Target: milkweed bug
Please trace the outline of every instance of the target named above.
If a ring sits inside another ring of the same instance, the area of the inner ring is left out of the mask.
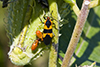
[[[52,28],[54,23],[51,21],[50,17],[46,16],[48,17],[46,19],[45,16],[42,17],[45,19],[44,25],[43,36],[42,34],[43,42],[46,44],[44,45],[49,45],[53,37],[53,33]],[[54,17],[51,17],[52,19],[57,21],[57,20],[53,18]],[[41,22],[43,23],[41,18],[39,17]],[[53,12],[52,10],[51,15],[52,16],[52,12]],[[58,30],[56,27],[55,28]],[[45,15],[47,14],[43,14]],[[40,38],[40,37],[39,36],[39,38]]]
[[[49,45],[52,39],[53,35],[52,30],[52,26],[53,24],[50,18],[51,17],[47,17],[47,18],[44,23],[44,29],[42,37],[43,38],[43,42],[47,45]],[[40,19],[42,22],[41,18]],[[39,38],[40,38],[40,37],[39,36]]]
[[[35,41],[32,45],[31,47],[32,51],[36,49],[38,45],[39,39],[35,40]]]
[[[52,29],[52,24],[53,24],[50,18],[48,16],[46,20],[44,23],[44,27],[43,36],[43,40],[46,45],[50,44],[51,41],[53,36]]]

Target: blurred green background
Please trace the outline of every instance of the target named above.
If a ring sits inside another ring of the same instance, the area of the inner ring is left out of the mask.
[[[7,53],[9,50],[8,43],[8,39],[6,35],[6,32],[4,28],[4,20],[6,22],[7,11],[6,13],[7,9],[8,8],[2,8],[2,2],[0,0],[0,67],[10,67],[7,65],[11,64],[9,60],[8,61]]]

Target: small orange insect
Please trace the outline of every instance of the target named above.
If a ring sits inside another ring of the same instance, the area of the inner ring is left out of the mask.
[[[43,37],[41,36],[43,36],[41,32],[38,30],[36,32],[37,37],[41,39],[41,41],[43,41]]]
[[[32,45],[31,47],[32,51],[36,49],[38,45],[39,40],[38,39],[36,40],[35,41]]]
[[[43,41],[42,34],[39,30],[35,32],[37,33],[36,34],[38,38],[39,39],[35,40],[35,41],[32,45],[31,47],[32,51],[36,49],[38,45],[39,41]]]

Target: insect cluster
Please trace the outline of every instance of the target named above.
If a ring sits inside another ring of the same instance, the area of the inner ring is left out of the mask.
[[[52,22],[50,18],[51,17],[47,17],[47,18],[44,23],[44,28],[43,33],[38,30],[37,29],[36,34],[38,38],[39,39],[36,39],[34,43],[32,45],[31,49],[34,50],[37,48],[39,41],[43,41],[45,45],[49,45],[53,37],[52,28],[53,23]]]

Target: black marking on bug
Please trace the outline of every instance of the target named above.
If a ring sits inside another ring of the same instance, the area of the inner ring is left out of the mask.
[[[52,23],[48,20],[50,19],[48,19],[45,25],[49,28],[51,24]]]
[[[52,39],[49,35],[46,35],[45,39],[44,37],[43,40],[46,45],[49,45]]]
[[[52,33],[52,29],[46,30],[48,29],[44,29],[43,33]]]

